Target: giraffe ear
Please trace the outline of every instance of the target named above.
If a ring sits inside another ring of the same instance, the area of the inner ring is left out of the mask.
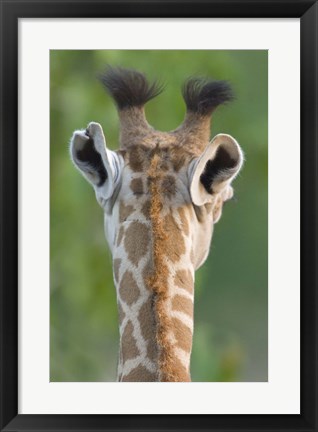
[[[75,165],[87,180],[94,188],[98,201],[102,204],[111,197],[119,181],[123,162],[121,157],[115,152],[107,149],[102,127],[97,123],[91,122],[88,126],[86,130],[79,130],[74,132],[71,141],[70,148],[71,158]]]
[[[214,195],[224,192],[241,169],[243,162],[243,154],[241,148],[234,138],[229,135],[223,134],[219,134],[209,143],[204,152],[199,158],[193,161],[189,168],[190,188],[190,192],[193,203],[199,206],[212,201]]]

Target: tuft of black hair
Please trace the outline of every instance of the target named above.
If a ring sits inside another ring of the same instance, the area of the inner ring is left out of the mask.
[[[234,96],[231,86],[227,81],[215,81],[202,78],[191,78],[187,80],[182,89],[182,93],[188,110],[201,115],[208,115],[212,113],[212,111],[220,105],[233,100]]]
[[[99,187],[103,185],[107,179],[108,175],[100,154],[96,150],[94,145],[94,141],[90,136],[85,144],[84,148],[76,151],[76,156],[78,160],[83,167],[88,167],[92,170],[97,173],[99,179],[97,185]],[[87,134],[88,137],[88,133]]]
[[[147,102],[161,93],[164,87],[156,81],[149,83],[144,74],[135,70],[116,67],[116,68],[108,66],[104,72],[98,76],[99,79],[116,103],[119,110],[131,107],[142,107]]]
[[[206,190],[210,194],[214,193],[212,186],[215,179],[217,178],[220,182],[229,178],[235,173],[235,169],[237,165],[237,160],[231,157],[229,153],[223,148],[219,147],[214,158],[214,159],[207,161],[205,168],[203,172],[200,177],[200,180]]]

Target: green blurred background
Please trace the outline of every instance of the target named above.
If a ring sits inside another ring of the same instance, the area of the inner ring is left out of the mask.
[[[216,227],[208,260],[196,274],[194,343],[191,365],[192,381],[267,381],[267,208],[267,167],[268,157],[267,134],[267,51],[137,51],[111,50],[85,51],[55,50],[50,52],[50,104],[51,114],[50,137],[50,195],[51,204],[50,235],[51,266],[50,339],[50,381],[115,381],[119,335],[118,331],[116,299],[112,276],[111,259],[104,236],[102,211],[97,202],[92,188],[72,165],[68,151],[69,140],[74,129],[85,128],[90,120],[102,123],[109,148],[116,149],[118,144],[118,118],[114,104],[104,92],[95,75],[107,65],[129,67],[145,72],[150,79],[157,78],[168,84],[163,94],[147,104],[147,119],[158,130],[170,130],[176,128],[184,117],[184,107],[180,86],[189,75],[197,75],[229,80],[233,85],[237,98],[233,104],[218,109],[213,116],[212,136],[222,132],[233,135],[241,145],[245,154],[245,166],[234,184],[236,198],[225,205],[223,215]]]

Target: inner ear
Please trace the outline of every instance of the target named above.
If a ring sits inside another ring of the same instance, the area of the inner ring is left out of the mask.
[[[226,189],[231,183],[240,170],[243,162],[243,154],[241,148],[234,138],[226,134],[219,134],[209,143],[204,152],[198,159],[194,159],[190,164],[188,173],[190,181],[190,192],[193,204],[199,206],[213,201],[213,196],[220,193]]]
[[[81,141],[80,146],[76,146],[75,151],[75,156],[77,161],[80,166],[90,174],[96,178],[96,185],[99,187],[103,185],[107,179],[108,175],[101,156],[99,152],[95,149],[94,140],[86,134],[87,136],[87,140]]]
[[[213,194],[213,183],[217,182],[221,182],[225,180],[231,176],[231,171],[235,170],[237,166],[240,155],[235,147],[229,147],[225,145],[220,145],[216,151],[215,157],[213,159],[209,159],[206,164],[203,172],[200,177],[200,181],[208,193]]]

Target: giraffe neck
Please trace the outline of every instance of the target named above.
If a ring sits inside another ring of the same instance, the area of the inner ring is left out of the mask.
[[[190,263],[188,270],[181,266],[174,266],[174,270],[170,271],[168,267],[162,266],[162,272],[155,271],[155,263],[149,252],[142,258],[134,272],[132,265],[125,265],[128,261],[114,258],[114,275],[117,292],[120,329],[120,342],[118,372],[118,381],[190,381],[190,359],[192,344],[193,322],[193,271]],[[129,243],[129,236],[125,235],[125,241]]]
[[[159,381],[158,368],[158,348],[156,340],[156,325],[155,316],[153,312],[154,296],[146,282],[148,273],[152,272],[151,259],[149,252],[140,259],[137,248],[134,252],[131,248],[135,245],[138,247],[134,234],[145,234],[146,230],[142,233],[143,225],[133,222],[124,225],[127,232],[122,247],[127,249],[127,255],[126,259],[115,258],[113,263],[115,284],[116,285],[119,321],[120,345],[119,350],[118,373],[118,381]]]
[[[149,194],[138,198],[138,205],[128,206],[122,203],[119,206],[119,224],[117,232],[113,266],[118,301],[120,328],[120,341],[118,379],[122,381],[190,381],[190,359],[192,344],[193,322],[193,285],[194,267],[191,252],[192,241],[189,226],[189,207],[166,204],[162,202],[162,184],[166,180],[158,167],[154,156],[147,174],[149,186]]]
[[[160,158],[154,155],[147,175],[150,180],[150,193],[151,197],[150,208],[150,218],[152,227],[153,257],[154,272],[149,281],[156,298],[154,309],[157,320],[157,339],[159,347],[159,357],[158,361],[160,381],[190,381],[190,358],[192,346],[193,322],[193,297],[194,289],[193,282],[194,270],[191,260],[191,243],[189,237],[189,226],[183,207],[165,206],[162,201],[163,194],[162,185],[165,181],[165,177],[160,169]]]

